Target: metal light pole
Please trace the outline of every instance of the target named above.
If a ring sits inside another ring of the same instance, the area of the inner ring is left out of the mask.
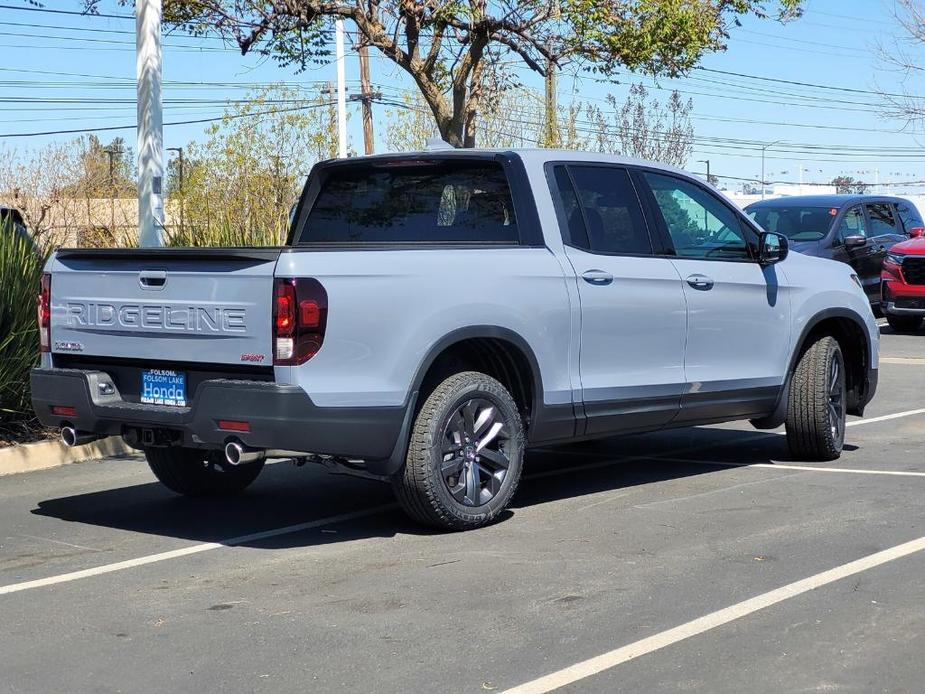
[[[765,189],[766,185],[765,178],[765,152],[771,147],[783,141],[781,139],[762,146],[761,151],[761,199],[765,200]]]
[[[137,114],[137,143],[139,168],[138,179],[138,229],[140,246],[161,246],[164,220],[163,189],[163,133],[161,87],[162,64],[161,53],[161,34],[162,0],[135,0],[136,32]]]
[[[344,24],[342,19],[338,18],[335,23],[336,64],[337,84],[337,106],[338,128],[338,158],[346,158],[348,153],[347,142],[346,101],[345,68],[344,33]]]

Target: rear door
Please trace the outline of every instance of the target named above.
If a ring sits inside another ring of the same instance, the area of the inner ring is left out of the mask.
[[[638,178],[644,184],[660,228],[673,246],[674,256],[672,262],[680,276],[688,308],[688,321],[685,360],[685,387],[678,422],[713,421],[764,414],[772,409],[787,370],[790,336],[790,305],[785,274],[778,266],[761,267],[753,258],[757,235],[738,212],[704,186],[689,179],[646,169]]]
[[[889,249],[894,245],[907,239],[897,212],[893,203],[888,201],[869,203],[865,205],[868,219],[871,246],[870,251],[870,271],[872,275],[871,284],[875,291],[871,296],[874,303],[880,300],[880,278],[883,262]]]
[[[53,357],[107,360],[131,360],[140,365],[163,366],[170,363],[225,365],[272,366],[271,321],[274,270],[280,249],[160,249],[155,251],[128,249],[124,250],[60,250],[51,264],[51,345]]]
[[[687,311],[679,276],[668,259],[656,255],[636,191],[626,168],[616,166],[576,164],[552,166],[550,176],[565,244],[565,252],[576,274],[581,311],[579,374],[589,435],[658,428],[670,421],[678,411],[683,383],[683,357]]]

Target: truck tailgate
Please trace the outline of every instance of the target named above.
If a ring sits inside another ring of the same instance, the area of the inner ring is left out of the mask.
[[[49,266],[52,275],[51,296],[51,353],[162,362],[271,366],[273,362],[271,329],[274,271],[281,249],[215,249],[102,249],[58,251]]]

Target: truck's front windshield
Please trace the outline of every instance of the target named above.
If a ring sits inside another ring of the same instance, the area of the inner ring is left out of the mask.
[[[829,207],[807,206],[798,206],[788,207],[775,205],[754,207],[745,211],[749,217],[767,231],[774,232],[785,236],[792,241],[818,241],[826,236],[837,213],[836,209]]]

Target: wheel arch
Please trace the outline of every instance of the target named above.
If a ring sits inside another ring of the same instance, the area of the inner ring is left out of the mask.
[[[418,401],[419,405],[435,385],[435,381],[457,369],[471,368],[488,374],[495,378],[507,388],[525,416],[525,423],[527,431],[537,415],[538,403],[543,403],[543,388],[541,371],[534,351],[523,337],[512,329],[491,325],[481,325],[460,328],[450,332],[434,343],[420,363],[411,384],[411,392],[419,394]]]
[[[789,361],[785,381],[774,412],[767,417],[751,421],[758,429],[771,429],[781,425],[785,421],[791,378],[797,363],[810,344],[823,335],[829,335],[835,338],[845,358],[846,366],[849,414],[862,415],[867,399],[867,394],[864,390],[873,352],[870,335],[861,316],[847,308],[833,307],[819,312],[807,321],[794,345]]]

